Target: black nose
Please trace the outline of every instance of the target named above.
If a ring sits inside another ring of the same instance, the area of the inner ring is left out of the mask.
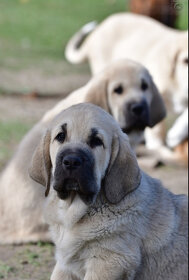
[[[81,166],[82,162],[82,160],[79,156],[75,155],[66,155],[63,159],[63,165],[65,169],[70,169],[68,170],[75,169]]]
[[[135,103],[131,104],[131,105],[130,109],[133,114],[138,117],[140,117],[142,115],[146,108],[145,104],[143,102],[141,103]]]

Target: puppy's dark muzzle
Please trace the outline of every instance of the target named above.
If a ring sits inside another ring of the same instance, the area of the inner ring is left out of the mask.
[[[57,193],[60,199],[67,199],[71,193],[78,193],[85,202],[90,203],[93,199],[96,194],[98,188],[96,184],[94,173],[94,158],[92,154],[88,151],[80,149],[64,149],[57,157],[56,162],[56,166],[54,176],[54,181],[53,186]]]
[[[134,130],[144,130],[149,124],[149,109],[148,105],[146,101],[142,100],[141,102],[132,102],[126,105],[126,114],[125,112],[126,118],[126,127],[122,128],[125,133],[129,133]]]
[[[142,118],[146,116],[147,106],[145,102],[140,102],[142,103],[137,103],[131,104],[130,109],[133,115],[134,116],[139,118],[143,117]]]

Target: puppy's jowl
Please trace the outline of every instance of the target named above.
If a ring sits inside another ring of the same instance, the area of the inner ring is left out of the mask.
[[[127,136],[123,133],[114,119],[107,113],[98,107],[91,104],[80,104],[71,107],[60,113],[47,129],[33,156],[30,172],[32,178],[46,187],[46,201],[44,211],[45,218],[50,227],[51,236],[56,246],[56,264],[50,280],[161,280],[187,280],[187,198],[183,196],[176,196],[161,186],[160,182],[150,177],[139,169],[136,158],[131,150]]]
[[[98,191],[99,187],[96,182],[95,178],[94,169],[94,157],[90,150],[85,148],[77,147],[70,147],[68,146],[61,150],[57,156],[56,162],[56,166],[54,174],[53,188],[57,191],[58,197],[61,199],[67,199],[70,195],[74,196],[74,194],[78,193],[81,199],[87,204],[93,202]]]

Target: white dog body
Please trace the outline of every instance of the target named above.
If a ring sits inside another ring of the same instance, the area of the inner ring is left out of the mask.
[[[112,15],[105,20],[85,39],[80,48],[74,50],[72,38],[68,44],[65,53],[67,58],[72,62],[78,63],[83,61],[84,59],[88,59],[93,74],[100,72],[111,62],[119,59],[128,58],[141,63],[147,67],[154,78],[161,93],[164,93],[171,90],[175,91],[179,88],[177,86],[182,87],[186,93],[187,88],[185,88],[187,73],[187,67],[183,67],[183,69],[173,69],[178,58],[178,66],[184,64],[184,60],[188,58],[187,45],[188,47],[188,32],[184,31],[179,31],[169,28],[154,20],[145,16],[126,13]],[[78,56],[78,62],[70,55],[75,51]],[[173,71],[179,72],[176,75],[175,80],[171,75]],[[85,57],[80,57],[80,51],[85,52]],[[174,85],[172,83],[174,79]]]
[[[104,20],[99,26],[95,27],[94,23],[90,24],[94,29],[86,39],[85,28],[81,29],[69,42],[65,50],[65,54],[68,60],[73,63],[80,63],[88,59],[93,74],[97,73],[112,62],[122,58],[128,58],[141,63],[150,71],[158,88],[163,96],[172,103],[173,110],[177,113],[182,114],[185,109],[188,108],[188,32],[175,30],[164,25],[155,20],[145,16],[128,13],[119,13],[111,16]],[[164,128],[161,124],[154,128],[146,130],[146,144],[148,148],[155,149],[164,145],[163,132]],[[82,42],[78,46],[77,41]],[[85,39],[82,40],[82,35]]]

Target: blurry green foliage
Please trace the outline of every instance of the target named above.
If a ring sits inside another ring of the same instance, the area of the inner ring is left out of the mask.
[[[84,24],[94,20],[101,21],[110,14],[125,10],[126,4],[125,0],[78,0],[0,0],[0,49],[2,49],[0,56],[1,56],[3,51],[4,55],[13,55],[13,54],[21,56],[27,55],[34,56],[46,56],[54,59],[63,57],[63,49],[70,36]]]
[[[28,55],[32,58],[36,58],[47,57],[55,59],[63,58],[63,50],[67,41],[80,27],[86,23],[94,20],[101,21],[110,14],[126,10],[127,2],[126,0],[0,0],[0,63],[4,61],[5,56],[21,58]],[[182,2],[182,7],[179,19],[177,25],[179,28],[184,29],[187,27],[188,1],[184,0],[175,0]]]

